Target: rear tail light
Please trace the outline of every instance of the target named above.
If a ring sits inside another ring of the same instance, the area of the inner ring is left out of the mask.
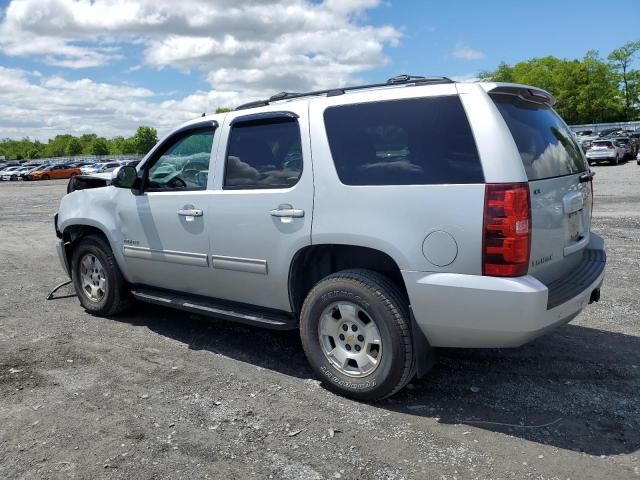
[[[614,146],[610,144],[606,147],[609,149],[614,149]]]
[[[529,264],[531,240],[531,213],[529,187],[527,183],[514,183],[512,184],[487,184],[485,191],[483,254],[483,275],[509,277],[521,276],[527,273]]]

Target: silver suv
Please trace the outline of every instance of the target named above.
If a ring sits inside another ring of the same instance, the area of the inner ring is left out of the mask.
[[[73,281],[82,306],[91,313],[105,317],[123,311],[133,299],[273,329],[299,329],[306,357],[325,385],[355,399],[372,400],[390,396],[431,367],[435,347],[517,347],[574,318],[588,303],[598,300],[606,261],[602,238],[590,232],[593,176],[571,132],[552,108],[554,98],[548,93],[529,86],[492,83],[456,83],[446,78],[400,76],[385,83],[300,94],[284,93],[242,106],[232,112],[207,116],[184,124],[159,143],[137,167],[121,167],[107,186],[104,179],[77,177],[72,179],[55,220],[60,260]]]

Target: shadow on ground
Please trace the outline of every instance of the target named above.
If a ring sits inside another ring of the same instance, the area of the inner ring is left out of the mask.
[[[434,418],[443,424],[458,424],[471,433],[476,428],[497,432],[556,447],[596,455],[612,455],[636,452],[640,447],[640,338],[616,333],[572,325],[567,325],[533,343],[517,349],[467,350],[446,349],[439,352],[438,362],[430,374],[414,383],[395,396],[376,406],[408,415]],[[140,305],[136,312],[116,319],[138,326],[144,326],[159,334],[187,344],[191,349],[208,351],[298,378],[313,378],[314,374],[307,363],[296,332],[277,332],[199,317],[150,305]]]

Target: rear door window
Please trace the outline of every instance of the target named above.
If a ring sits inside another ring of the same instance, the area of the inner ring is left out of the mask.
[[[336,170],[341,182],[347,185],[414,185],[484,183],[484,177],[474,139],[465,113],[458,95],[441,97],[418,98],[327,107],[324,117],[329,143]]]
[[[569,175],[585,171],[587,167],[582,152],[573,135],[554,110],[547,106],[526,100],[514,95],[501,94],[491,96],[507,125],[518,148],[527,176],[530,181]]]
[[[261,120],[239,121],[232,126],[229,138],[224,178],[224,189],[262,189],[289,188],[296,184],[301,176],[303,165],[301,137],[297,118],[286,116]]]

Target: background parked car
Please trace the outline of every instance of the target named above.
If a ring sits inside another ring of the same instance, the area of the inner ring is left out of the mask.
[[[12,181],[16,181],[22,177],[22,175],[28,171],[29,171],[34,167],[29,167],[21,166],[23,167],[19,167],[12,171],[6,174],[2,175],[1,180],[5,181],[9,180]]]
[[[630,159],[635,158],[637,152],[635,142],[632,141],[630,137],[624,136],[618,136],[611,139],[616,142],[621,145],[622,145],[625,151],[625,159]]]
[[[90,166],[81,169],[83,174],[88,175],[96,173],[105,173],[113,171],[117,167],[121,166],[121,163],[117,162],[103,162],[101,163],[96,163]]]
[[[34,171],[29,174],[29,179],[34,180],[65,179],[73,176],[82,174],[81,170],[77,168],[68,166],[63,164],[64,165],[52,165],[43,169],[41,168]]]
[[[26,169],[19,174],[19,178],[24,181],[29,180],[30,180],[29,175],[33,172],[46,168],[50,165],[47,164],[43,164],[45,165],[31,165],[26,167]]]
[[[612,139],[600,140],[594,141],[586,152],[586,158],[589,164],[604,162],[608,162],[614,165],[618,164],[620,160],[624,158],[626,154],[625,148],[613,140]]]
[[[11,175],[15,173],[14,172],[20,168],[19,166],[9,166],[0,171],[0,180],[5,181],[11,180],[10,179]]]

